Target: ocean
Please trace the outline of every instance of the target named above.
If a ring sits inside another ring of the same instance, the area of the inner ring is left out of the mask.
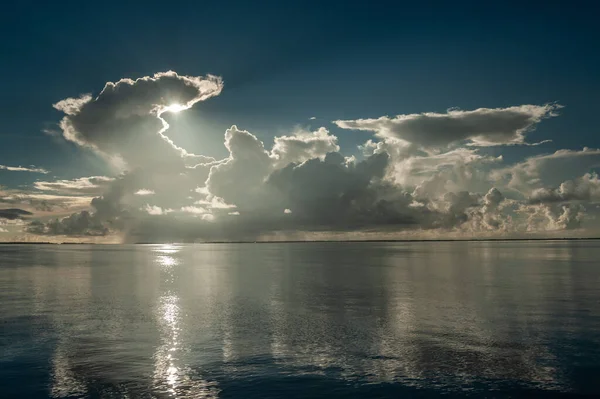
[[[164,245],[0,245],[0,398],[372,398],[421,397],[562,397],[600,394],[600,241],[542,241],[347,243],[291,243]]]

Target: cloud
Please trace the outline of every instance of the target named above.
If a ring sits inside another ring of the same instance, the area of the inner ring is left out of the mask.
[[[225,146],[230,154],[226,160],[211,167],[206,186],[210,193],[221,198],[227,203],[234,204],[243,209],[248,206],[252,207],[257,198],[261,196],[261,188],[263,183],[273,169],[273,161],[263,143],[254,135],[247,131],[240,130],[234,125],[225,132]]]
[[[451,109],[444,113],[428,113],[399,115],[392,118],[385,116],[375,119],[339,120],[332,122],[339,127],[345,129],[371,131],[381,138],[392,138],[399,139],[425,147],[435,147],[446,146],[452,143],[467,141],[476,146],[488,146],[524,144],[526,133],[533,129],[541,120],[556,116],[558,110],[563,107],[558,104],[547,104],[542,106],[532,105],[524,105],[505,108],[481,108],[470,111]]]
[[[165,112],[172,112],[174,104],[181,110],[189,108],[198,102],[203,101],[220,93],[223,86],[222,80],[218,77],[210,75],[203,77],[185,76],[169,71],[137,79],[122,79],[114,83],[108,82],[98,96],[85,95],[78,98],[68,98],[53,105],[56,109],[66,114],[60,123],[64,138],[79,145],[92,148],[113,161],[123,163],[130,168],[142,167],[155,169],[181,164],[183,158],[192,155],[174,144],[164,133],[169,126],[161,116]]]
[[[162,215],[166,213],[161,207],[156,206],[152,206],[148,204],[145,204],[147,205],[143,208],[142,209],[146,211],[149,215]]]
[[[208,213],[206,209],[201,207],[193,206],[188,206],[180,208],[181,212],[197,215],[206,214]]]
[[[85,177],[69,180],[43,181],[38,181],[33,184],[35,188],[42,191],[51,191],[58,192],[64,195],[99,195],[106,190],[110,182],[114,181],[114,178],[103,176],[92,176],[90,177]]]
[[[34,212],[39,216],[46,216],[51,213],[57,215],[65,212],[70,213],[76,210],[88,208],[93,197],[81,195],[67,195],[40,193],[39,192],[25,189],[12,189],[8,190],[0,188],[0,204],[7,204],[19,207],[29,211]]]
[[[564,181],[591,171],[600,166],[600,149],[591,149],[586,147],[580,151],[563,149],[550,154],[534,156],[508,167],[496,169],[490,172],[490,179],[502,184],[526,197],[533,195],[534,191],[547,187],[557,186]]]
[[[28,226],[27,231],[31,233],[39,234],[56,235],[91,236],[103,236],[109,233],[108,227],[104,226],[99,219],[86,210],[61,219],[55,219],[45,224],[38,221],[34,221]]]
[[[13,166],[0,165],[0,170],[15,171],[30,172],[35,173],[48,174],[49,172],[48,170],[41,168],[37,168],[34,166],[29,167],[15,166],[17,167]]]
[[[141,189],[137,191],[136,190],[135,195],[144,196],[150,195],[154,195],[156,193],[152,190],[145,189]]]
[[[25,217],[33,215],[32,213],[21,209],[15,208],[11,208],[9,209],[0,209],[0,218],[2,218],[10,220],[21,219]]]
[[[394,224],[401,226],[414,224],[417,218],[415,214],[419,212],[407,207],[412,201],[412,197],[401,189],[393,186],[383,180],[390,158],[387,153],[376,154],[360,162],[348,164],[339,152],[328,153],[323,160],[317,158],[309,160],[301,164],[291,164],[272,173],[268,178],[266,191],[271,196],[270,208],[284,210],[294,210],[289,216],[299,226],[310,229],[351,229],[379,225],[384,226]]]
[[[554,205],[550,204],[522,204],[516,212],[526,217],[526,231],[530,232],[551,231],[573,230],[580,228],[585,217],[585,208],[579,204]]]
[[[289,136],[274,137],[274,145],[271,151],[271,156],[276,159],[275,167],[282,167],[290,163],[301,163],[310,159],[325,157],[328,152],[338,152],[340,148],[337,142],[337,137],[330,134],[328,130],[322,127],[313,132],[299,131]]]
[[[376,135],[359,147],[359,153],[342,154],[338,138],[323,126],[313,131],[298,129],[274,138],[271,147],[258,139],[264,136],[233,126],[225,131],[224,145],[229,155],[223,159],[190,153],[168,139],[167,112],[183,112],[194,104],[219,94],[224,84],[216,77],[188,77],[169,72],[135,80],[127,79],[107,84],[100,94],[67,99],[54,105],[66,114],[60,124],[64,138],[100,153],[109,161],[123,165],[122,173],[115,178],[98,176],[32,183],[35,190],[0,190],[0,201],[33,212],[35,206],[49,205],[26,228],[29,234],[75,236],[87,241],[117,236],[128,242],[230,240],[257,240],[263,237],[351,237],[392,238],[395,233],[414,238],[508,236],[535,234],[578,234],[594,216],[589,204],[598,199],[599,181],[593,169],[600,164],[600,150],[558,150],[554,154],[534,156],[507,166],[502,154],[506,147],[490,150],[481,147],[493,145],[526,144],[525,137],[541,120],[555,116],[562,106],[555,104],[463,111],[454,109],[442,114],[428,113],[334,122],[341,128],[373,131]]]
[[[479,154],[476,150],[468,148],[459,148],[443,153],[409,157],[402,161],[395,164],[394,169],[394,177],[399,184],[410,187],[415,187],[415,193],[419,196],[439,196],[446,192],[467,191],[483,191],[489,188],[488,171],[503,159],[499,157],[492,157]]]
[[[588,201],[600,201],[600,180],[596,173],[586,173],[585,175],[576,179],[563,182],[558,188],[550,188],[544,187],[534,190],[530,198],[531,203],[543,202]]]

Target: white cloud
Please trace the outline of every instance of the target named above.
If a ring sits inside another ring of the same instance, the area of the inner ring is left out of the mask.
[[[201,216],[202,220],[210,222],[214,221],[215,219],[214,215],[210,214],[204,214]]]
[[[282,167],[290,163],[300,163],[313,158],[324,158],[327,153],[339,151],[340,147],[337,143],[337,137],[330,134],[328,130],[322,127],[313,132],[299,131],[289,136],[274,137],[274,145],[271,151],[271,155],[275,160],[275,167]]]
[[[150,215],[162,215],[166,213],[161,207],[155,206],[154,206],[147,204],[143,209]]]
[[[568,180],[564,182],[557,188],[550,188],[544,187],[534,190],[530,198],[530,202],[554,202],[577,201],[600,201],[600,180],[595,172],[592,174],[588,173],[583,176],[572,180]]]
[[[56,109],[66,114],[60,124],[64,138],[83,146],[93,148],[111,160],[126,165],[131,168],[139,167],[148,169],[180,165],[187,156],[194,156],[176,145],[165,135],[168,125],[160,114],[170,111],[175,103],[183,110],[199,102],[219,94],[223,86],[221,78],[210,75],[203,77],[185,76],[169,71],[137,79],[122,79],[114,83],[109,81],[97,97],[86,95],[79,98],[68,98],[53,105]]]
[[[534,156],[508,167],[495,170],[490,173],[490,178],[495,181],[505,185],[509,188],[514,190],[526,197],[532,195],[534,191],[544,187],[554,187],[569,179],[590,172],[591,169],[600,167],[600,149],[591,149],[587,147],[580,151],[572,150],[559,150],[551,154]]]
[[[152,190],[146,189],[141,189],[137,191],[136,190],[135,195],[142,196],[154,195],[156,193]]]
[[[572,230],[580,228],[585,217],[584,208],[580,205],[561,205],[539,204],[522,204],[516,212],[526,217],[526,222],[525,229],[529,232],[552,231]]]
[[[107,188],[110,182],[114,181],[114,178],[103,176],[93,176],[89,177],[85,177],[69,180],[43,181],[38,181],[33,184],[35,188],[42,191],[52,191],[70,195],[101,195]]]
[[[194,204],[207,206],[212,209],[229,209],[237,207],[234,205],[225,203],[223,199],[219,197],[208,194],[205,199],[196,201]]]
[[[432,112],[417,114],[404,114],[392,118],[385,116],[375,119],[339,120],[332,122],[339,127],[345,129],[371,131],[381,138],[392,138],[404,140],[421,146],[428,147],[446,146],[452,143],[466,141],[478,146],[510,145],[525,143],[526,133],[531,130],[543,119],[556,116],[558,111],[562,106],[555,104],[547,104],[542,106],[532,105],[524,105],[505,108],[481,108],[470,111],[451,109],[444,113],[436,113]]]
[[[197,215],[202,214],[206,214],[207,212],[207,210],[205,208],[193,206],[187,206],[181,208],[181,212],[195,214]]]
[[[284,209],[284,214],[290,214],[293,212],[289,209],[288,208]]]
[[[0,165],[0,170],[15,171],[27,172],[36,173],[47,174],[50,172],[47,170],[42,168],[38,168],[34,166],[28,167],[16,166],[12,166]]]

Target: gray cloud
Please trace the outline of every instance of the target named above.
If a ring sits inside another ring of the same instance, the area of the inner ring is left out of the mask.
[[[36,234],[82,236],[103,236],[109,233],[109,229],[96,217],[86,210],[61,219],[54,219],[44,224],[38,221],[34,221],[28,226],[27,231]]]
[[[525,144],[525,134],[531,130],[543,119],[556,116],[561,106],[557,104],[547,104],[542,106],[530,105],[524,105],[506,108],[482,108],[470,111],[465,111],[454,109],[448,110],[445,114],[437,113],[428,113],[399,115],[392,118],[385,116],[375,119],[339,120],[332,122],[339,127],[345,129],[371,131],[381,138],[391,138],[400,139],[426,147],[446,146],[451,143],[469,141],[472,145],[483,146]]]
[[[25,217],[33,215],[32,213],[21,209],[15,208],[10,208],[8,209],[0,209],[0,218],[2,218],[10,220],[21,219]]]

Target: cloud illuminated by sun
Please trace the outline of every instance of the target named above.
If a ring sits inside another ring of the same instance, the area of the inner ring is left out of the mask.
[[[164,108],[164,111],[168,112],[177,113],[187,109],[189,107],[184,105],[178,104],[172,104]]]

